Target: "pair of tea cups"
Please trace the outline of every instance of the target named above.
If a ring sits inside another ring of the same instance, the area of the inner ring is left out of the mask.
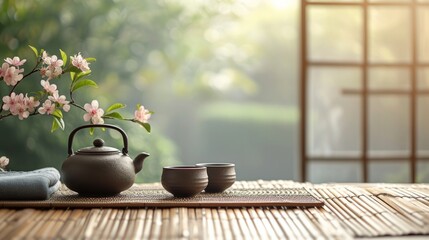
[[[203,190],[208,193],[219,193],[224,191],[234,184],[236,178],[235,165],[231,163],[202,163],[194,165],[174,166],[163,167],[163,170],[161,180],[162,185],[165,189],[176,197],[192,197],[203,191]]]

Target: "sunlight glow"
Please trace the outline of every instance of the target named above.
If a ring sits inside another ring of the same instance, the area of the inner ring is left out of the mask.
[[[298,1],[296,0],[271,0],[271,5],[275,8],[281,10],[292,7],[296,5],[297,5]]]

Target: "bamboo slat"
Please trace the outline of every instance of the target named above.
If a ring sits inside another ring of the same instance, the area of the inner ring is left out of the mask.
[[[132,232],[133,234],[133,236],[127,239],[142,239],[143,237],[144,229],[145,225],[146,213],[149,211],[146,209],[137,209],[136,218],[135,227]]]
[[[262,239],[268,239],[269,237],[268,232],[267,228],[266,230],[262,221],[259,217],[257,213],[254,208],[249,208],[248,211],[249,214],[261,238]]]
[[[218,212],[218,209],[216,208],[214,208],[209,211],[211,211],[211,215],[214,227],[215,235],[214,234],[214,239],[222,239],[224,237],[223,234],[221,223]]]
[[[0,234],[5,236],[5,238],[10,238],[13,236],[25,236],[26,232],[30,231],[33,224],[34,224],[33,219],[41,217],[36,211],[30,209],[26,209],[21,212],[21,211],[10,210],[7,214],[7,217],[3,219],[0,225]]]
[[[128,223],[126,226],[123,239],[133,239],[134,237],[134,235],[137,231],[137,224],[136,226],[137,220],[137,216],[138,210],[136,209],[130,209],[129,212],[129,218]]]
[[[179,235],[180,239],[185,239],[189,238],[190,234],[188,218],[188,209],[186,208],[179,208],[179,221],[180,219],[179,226]]]
[[[244,239],[250,239],[251,237],[251,231],[249,228],[241,211],[241,209],[237,208],[233,209],[233,210],[239,226],[240,228],[240,232],[241,232]]]
[[[191,239],[198,239],[198,228],[196,214],[196,209],[192,208],[191,208],[187,210],[188,214],[188,218],[189,234],[191,237]]]
[[[222,228],[222,232],[225,239],[231,239],[233,238],[233,234],[229,222],[227,215],[226,209],[221,208],[217,210],[219,211],[218,212],[220,221]]]
[[[158,239],[161,237],[161,233],[162,219],[162,209],[155,209],[154,211],[154,215],[152,221],[152,225],[149,237],[149,239]]]
[[[268,221],[272,227],[277,238],[284,239],[285,237],[285,235],[277,220],[270,210],[269,208],[267,209],[263,209],[263,213],[264,213]]]
[[[257,239],[261,239],[261,237],[253,221],[253,220],[250,215],[246,208],[241,208],[240,211],[244,219],[245,219],[246,225],[248,228],[250,236],[252,236],[252,238],[256,240]]]
[[[116,230],[115,237],[117,239],[125,239],[125,234],[128,227],[131,223],[130,218],[131,211],[125,209],[122,214],[121,218],[116,220],[118,223],[118,229]]]
[[[152,226],[154,211],[154,209],[148,209],[147,211],[145,220],[144,224],[143,233],[143,239],[149,239]]]
[[[88,232],[88,235],[89,237],[97,239],[101,239],[101,237],[109,222],[110,216],[111,213],[112,215],[112,209],[108,209],[102,210],[100,208],[100,215],[99,220],[94,228],[94,231],[90,237]],[[71,214],[72,210],[68,210],[69,214]],[[87,236],[86,234],[85,236]]]

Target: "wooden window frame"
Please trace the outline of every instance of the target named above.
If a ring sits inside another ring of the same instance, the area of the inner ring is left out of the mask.
[[[338,162],[347,160],[360,162],[361,166],[362,181],[367,183],[369,179],[368,172],[369,166],[369,161],[409,161],[410,167],[410,181],[414,183],[417,178],[417,161],[422,160],[429,160],[429,156],[417,156],[417,99],[419,95],[429,95],[429,90],[417,90],[417,69],[424,67],[429,67],[429,64],[419,63],[417,57],[417,8],[420,6],[429,6],[429,2],[422,2],[415,0],[411,0],[408,2],[375,2],[367,0],[362,0],[358,2],[345,2],[325,1],[313,2],[306,0],[301,0],[301,11],[300,15],[301,25],[301,44],[300,48],[301,58],[300,95],[300,155],[301,181],[307,181],[308,177],[308,164],[310,161],[333,162]],[[361,125],[361,146],[360,156],[355,157],[345,156],[334,156],[330,157],[322,156],[309,156],[307,146],[307,137],[308,83],[308,69],[313,66],[328,67],[356,67],[361,69],[362,73],[361,81],[362,85],[362,90],[343,90],[343,94],[352,94],[360,96]],[[363,13],[362,42],[363,58],[361,62],[310,61],[308,53],[308,7],[317,5],[322,6],[353,6],[360,7]],[[368,139],[369,135],[368,124],[368,114],[369,104],[368,100],[370,95],[390,95],[388,94],[407,95],[410,100],[410,152],[408,157],[401,157],[393,155],[389,155],[376,157],[368,155]],[[369,25],[368,20],[368,11],[371,6],[402,6],[411,10],[411,35],[410,37],[412,58],[410,63],[405,64],[375,63],[370,63],[368,57],[368,29]],[[411,73],[410,80],[411,89],[402,91],[390,90],[370,90],[368,86],[368,73],[370,67],[404,68],[409,69]]]

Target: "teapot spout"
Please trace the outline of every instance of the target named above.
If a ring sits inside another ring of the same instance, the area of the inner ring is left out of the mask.
[[[135,171],[135,173],[136,173],[140,172],[143,166],[143,161],[144,161],[146,157],[150,156],[151,155],[145,152],[140,153],[134,160],[133,163]]]

